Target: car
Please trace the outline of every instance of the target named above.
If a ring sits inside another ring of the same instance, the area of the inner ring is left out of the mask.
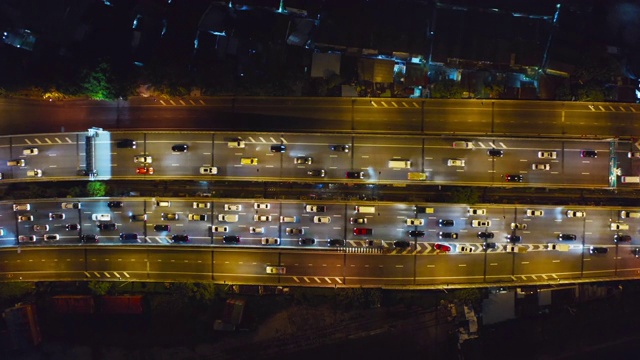
[[[443,243],[435,243],[434,246],[435,250],[442,252],[450,252],[452,249],[450,245]]]
[[[490,149],[487,151],[487,155],[493,157],[503,157],[505,151],[497,149],[493,148],[494,149]]]
[[[315,243],[315,239],[313,238],[300,238],[298,242],[300,246],[301,245],[314,245]]]
[[[36,236],[34,235],[20,235],[18,238],[18,242],[22,243],[25,242],[35,242],[36,240]]]
[[[187,152],[189,147],[187,144],[176,144],[171,147],[172,152]]]
[[[425,236],[425,232],[421,230],[411,230],[407,232],[407,235],[410,237],[423,237]]]
[[[482,231],[477,233],[477,237],[480,239],[492,239],[496,236],[495,235],[493,232],[488,232],[484,231],[483,233]]]
[[[507,235],[506,238],[507,241],[513,243],[519,243],[522,241],[522,237],[518,235],[516,235],[510,234],[512,235]]]
[[[195,209],[208,209],[211,207],[211,203],[207,202],[193,202],[192,207]]]
[[[225,235],[222,240],[223,240],[224,243],[229,244],[238,244],[240,241],[240,237],[235,235]]]
[[[253,234],[253,233],[258,234],[263,234],[264,232],[264,227],[250,227],[249,230],[249,232]]]
[[[75,172],[79,176],[87,176],[94,177],[98,176],[98,171],[96,170],[79,169]]]
[[[364,177],[364,172],[352,171],[348,171],[350,172],[346,172],[346,178],[349,179],[363,179]]]
[[[464,167],[465,165],[465,160],[463,159],[449,159],[447,162],[447,166]]]
[[[269,215],[254,215],[254,221],[259,222],[267,222],[272,220],[272,217]]]
[[[506,182],[522,182],[523,180],[523,176],[521,175],[505,174],[504,177]]]
[[[628,158],[640,158],[640,152],[637,152],[632,151],[628,152]]]
[[[285,232],[287,235],[303,235],[304,233],[304,229],[300,228],[287,228],[286,227]]]
[[[458,233],[450,232],[439,232],[438,236],[442,239],[442,238],[449,239],[457,239],[458,237]]]
[[[242,205],[238,204],[225,204],[224,206],[224,210],[227,211],[241,211],[242,209]]]
[[[258,163],[258,159],[253,157],[242,157],[240,163],[242,165],[257,165]]]
[[[454,226],[455,223],[454,220],[448,219],[439,219],[438,224],[441,227],[450,227]]]
[[[327,245],[331,247],[342,247],[346,246],[346,241],[343,239],[329,239]]]
[[[117,225],[114,223],[100,223],[96,225],[99,230],[108,231],[112,231],[117,230]]]
[[[608,248],[604,247],[597,247],[591,246],[589,251],[591,255],[592,254],[607,254],[608,252]]]
[[[361,242],[363,242],[363,246],[372,247],[376,246],[380,246],[381,242],[382,241],[376,240],[365,240]],[[405,242],[404,240],[399,240],[404,242]]]
[[[157,201],[156,202],[156,206],[161,207],[170,207],[172,202],[164,200],[159,200]]]
[[[460,149],[473,149],[474,147],[473,143],[472,142],[464,141],[454,141],[452,145],[453,148]]]
[[[640,257],[640,248],[633,248],[631,252],[636,258]]]
[[[122,139],[117,142],[116,145],[117,148],[126,148],[135,149],[137,146],[137,142],[131,139]]]
[[[49,226],[47,225],[33,225],[33,231],[47,231],[49,230]]]
[[[7,166],[14,166],[25,167],[26,165],[26,163],[24,159],[13,159],[15,160],[11,160],[7,161]]]
[[[107,206],[110,208],[122,208],[124,205],[125,204],[121,201],[111,201],[107,203]]]
[[[530,209],[526,210],[526,216],[533,216],[531,217],[540,216],[544,216],[544,211],[542,210],[533,210]]]
[[[145,166],[146,167],[138,167],[136,168],[136,172],[137,174],[146,175],[150,175],[154,174],[154,168]]]
[[[306,205],[305,207],[305,211],[308,212],[326,212],[326,206],[320,205]]]
[[[189,236],[185,234],[175,234],[171,236],[171,241],[174,243],[178,243],[183,242],[181,243],[189,242]]]
[[[99,242],[99,238],[98,235],[92,234],[84,234],[80,237],[80,241],[83,243],[97,243]]]
[[[219,220],[217,221],[228,222],[238,222],[239,219],[238,215],[234,214],[218,214],[217,219]]]
[[[405,224],[411,226],[422,226],[424,225],[424,221],[423,219],[411,218],[407,218]]]
[[[134,162],[137,163],[142,163],[151,164],[153,161],[152,156],[146,155],[137,155],[135,156],[134,157]]]
[[[295,216],[281,216],[280,218],[280,222],[283,223],[293,223],[297,222],[297,217]]]
[[[624,211],[620,211],[620,217],[623,218],[627,218],[631,217],[636,218],[640,218],[640,212],[634,211],[622,210]]]
[[[130,221],[147,221],[147,214],[131,214],[130,217]]]
[[[582,150],[580,153],[581,157],[584,158],[597,158],[597,151],[595,150]]]
[[[279,238],[274,238],[265,237],[261,238],[261,244],[264,245],[280,245],[281,242]]]
[[[203,214],[188,214],[188,220],[191,221],[206,221],[207,219],[207,215]]]
[[[218,173],[218,169],[217,167],[209,166],[203,166],[199,168],[199,173],[205,175],[215,175]]]
[[[471,222],[471,226],[474,227],[490,227],[491,225],[491,221],[489,220],[472,220]]]
[[[160,231],[158,232],[167,231],[167,232],[171,231],[171,229],[170,225],[166,224],[157,224],[155,225],[154,226],[154,231]]]
[[[228,142],[228,148],[245,148],[245,141],[244,141],[241,139],[235,139],[233,140]]]
[[[486,215],[486,209],[468,209],[468,215]]]
[[[161,215],[161,219],[166,221],[171,220],[179,220],[179,214],[175,213],[162,213]]]
[[[573,241],[577,239],[577,237],[575,234],[571,234],[559,233],[557,239],[560,241]]]
[[[43,173],[42,174],[42,170],[38,169],[34,169],[32,170],[28,170],[27,172],[27,176],[30,177],[42,177]]]
[[[286,267],[282,266],[266,266],[266,273],[269,274],[286,274]]]
[[[510,228],[513,230],[526,230],[527,228],[527,224],[521,223],[511,223]]]
[[[486,242],[481,246],[483,246],[483,250],[487,251],[487,250],[491,249],[495,249],[497,248],[497,244],[493,242]]]
[[[28,211],[31,209],[30,204],[13,204],[13,211]]]
[[[66,230],[69,231],[78,231],[80,229],[80,225],[78,224],[66,224],[65,227]]]
[[[317,177],[325,177],[326,173],[325,170],[319,169],[315,170],[309,170],[307,171],[307,175]]]
[[[314,216],[313,221],[315,223],[325,223],[323,224],[331,223],[331,217],[327,216]]]
[[[614,222],[610,224],[610,229],[618,231],[619,230],[627,230],[629,229],[629,225],[624,223],[620,223]]]
[[[294,164],[312,164],[313,159],[311,157],[307,157],[301,156],[302,157],[298,157],[294,158]]]
[[[586,212],[582,211],[579,211],[570,210],[566,211],[566,216],[569,217],[586,217]]]
[[[31,148],[27,148],[23,149],[23,155],[37,155],[39,152],[38,148],[34,147],[29,147]]]
[[[533,163],[532,166],[532,170],[550,170],[550,164],[540,163]]]
[[[61,206],[62,209],[81,209],[81,203],[75,202],[71,202],[73,203],[62,203]]]
[[[538,158],[543,159],[556,159],[557,157],[557,152],[555,151],[538,151]]]
[[[632,241],[632,237],[629,235],[615,234],[614,237],[614,242],[618,243],[619,242],[628,242]]]
[[[475,251],[473,247],[466,245],[457,245],[456,250],[456,252],[461,253],[472,253]]]
[[[97,213],[99,214],[92,214],[91,219],[94,221],[111,221],[111,214],[101,214]]]
[[[271,152],[276,153],[281,153],[286,152],[286,146],[283,144],[274,144],[276,145],[271,145],[270,150]]]
[[[18,218],[18,222],[29,221],[33,221],[33,216],[28,214],[24,215],[20,215],[16,218]]]
[[[258,210],[259,209],[270,209],[270,204],[268,203],[254,203],[254,209]]]
[[[403,240],[394,241],[394,243],[393,244],[395,248],[399,248],[403,249],[410,248],[411,246],[411,242]]]
[[[121,241],[132,242],[138,242],[138,234],[136,233],[121,233],[119,236],[119,237]]]
[[[350,145],[330,145],[329,147],[331,151],[341,152],[345,152],[345,153],[350,151]]]
[[[43,236],[43,240],[46,242],[53,241],[58,241],[60,237],[59,236],[58,234],[46,234]]]
[[[367,219],[365,218],[350,218],[350,223],[353,224],[367,224]]]
[[[367,228],[354,228],[353,230],[353,234],[356,235],[372,235],[373,233],[373,229]]]

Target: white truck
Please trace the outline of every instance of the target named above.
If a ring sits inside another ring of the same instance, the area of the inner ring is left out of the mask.
[[[570,249],[570,245],[564,244],[552,243],[548,243],[547,248],[548,250],[565,251],[569,251]]]

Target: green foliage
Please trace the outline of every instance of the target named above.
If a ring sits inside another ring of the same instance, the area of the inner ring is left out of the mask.
[[[68,197],[75,198],[84,196],[83,195],[83,190],[81,187],[77,186],[74,186],[68,189]]]
[[[463,91],[459,83],[454,80],[450,79],[444,79],[444,80],[434,83],[431,89],[431,98],[453,98],[457,99],[461,98]]]
[[[452,190],[452,198],[454,203],[470,204],[470,205],[478,203],[480,198],[480,193],[477,188],[471,187],[458,187]]]
[[[583,101],[600,102],[604,101],[605,97],[605,92],[603,87],[592,84],[586,84],[588,85],[580,86],[577,90],[577,98],[579,101]]]
[[[210,283],[179,282],[179,283],[171,283],[171,290],[175,298],[182,301],[194,300],[203,303],[209,303],[215,299],[216,292],[216,288],[214,284]]]
[[[34,283],[30,282],[0,282],[0,301],[15,302],[21,301],[26,296],[34,293],[36,289]]]
[[[101,296],[103,295],[107,295],[110,291],[113,285],[113,283],[104,281],[92,281],[88,283],[88,287],[92,292],[95,295]]]
[[[468,304],[477,304],[483,299],[484,295],[482,289],[472,288],[467,289],[462,289],[454,290],[451,294],[452,300],[458,300]]]
[[[90,197],[104,197],[107,191],[107,186],[104,182],[94,181],[92,182],[87,183],[86,188],[87,192]]]
[[[380,289],[358,288],[342,288],[340,289],[336,289],[336,302],[338,307],[346,310],[355,309],[362,309],[380,306],[380,304],[382,297],[382,293]]]
[[[103,61],[94,69],[84,72],[83,77],[82,86],[87,95],[92,99],[97,100],[113,100],[117,98],[117,93],[114,79],[112,74],[110,65]]]

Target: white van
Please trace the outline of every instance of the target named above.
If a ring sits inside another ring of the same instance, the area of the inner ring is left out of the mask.
[[[92,214],[92,217],[91,217],[93,221],[111,221],[111,214]]]
[[[376,211],[376,210],[374,206],[355,206],[355,211],[358,213],[375,213]]]
[[[630,211],[622,210],[624,211],[620,211],[620,217],[623,218],[640,218],[640,212],[634,211]]]
[[[640,183],[640,176],[622,176],[621,178],[621,182],[624,183]]]
[[[388,160],[388,167],[391,168],[401,168],[399,169],[406,168],[411,168],[411,162],[410,160],[400,159],[396,159],[392,160]]]
[[[565,244],[549,243],[548,242],[547,248],[548,250],[565,251],[569,251],[570,249],[570,245]]]

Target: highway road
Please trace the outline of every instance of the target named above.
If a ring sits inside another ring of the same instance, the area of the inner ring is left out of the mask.
[[[8,135],[64,131],[79,132],[94,126],[111,130],[166,129],[233,131],[318,132],[363,132],[489,135],[526,136],[562,136],[633,137],[640,133],[638,115],[640,104],[502,100],[498,101],[480,100],[467,100],[355,98],[265,98],[243,97],[195,98],[166,100],[136,97],[128,101],[50,101],[0,99],[0,134]]]

